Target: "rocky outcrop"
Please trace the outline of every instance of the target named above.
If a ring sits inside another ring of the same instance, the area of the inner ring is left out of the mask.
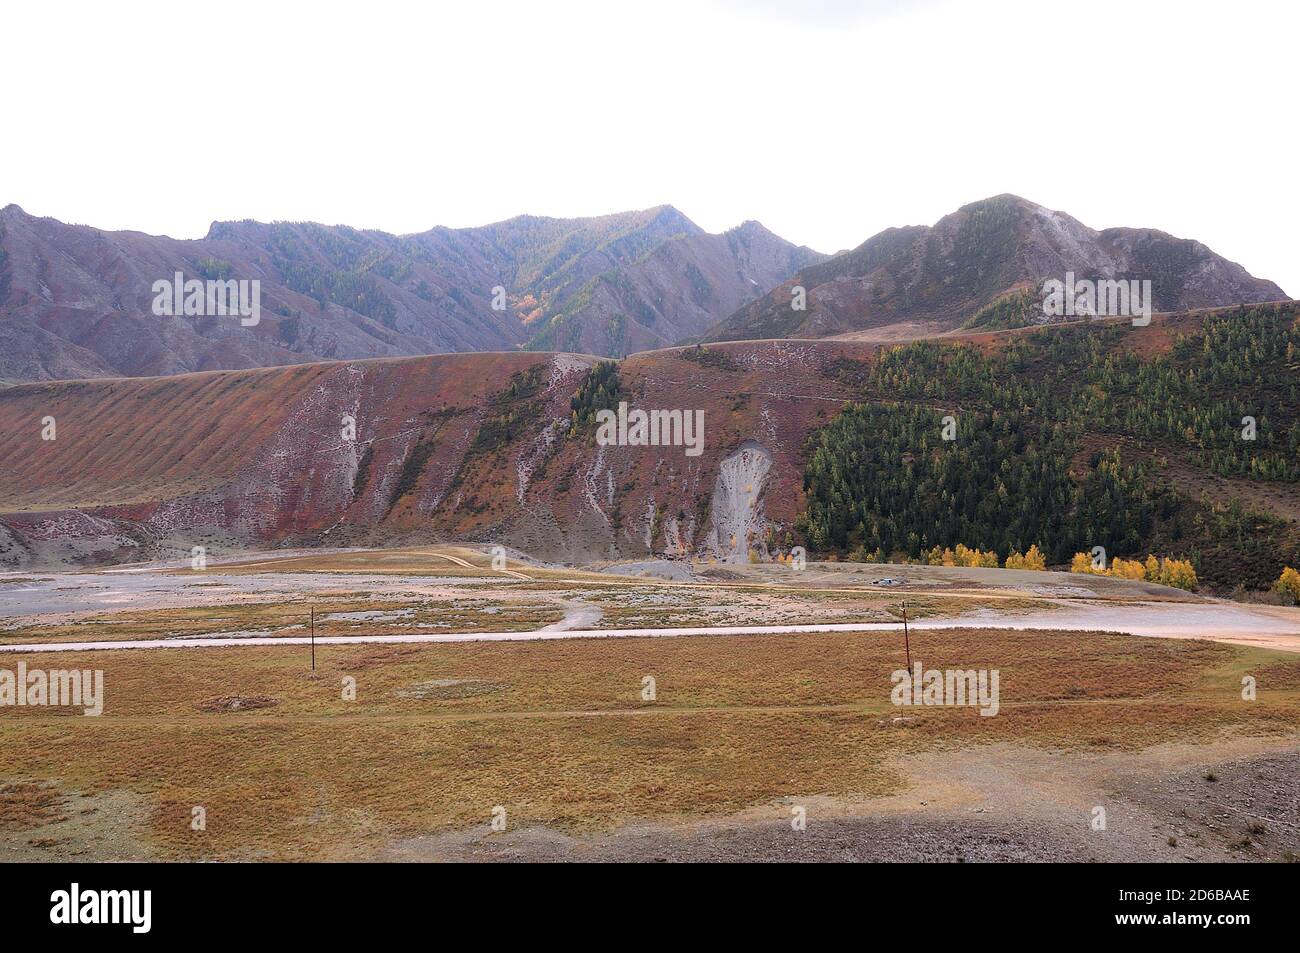
[[[722,460],[711,500],[712,527],[710,531],[708,545],[721,558],[730,562],[746,562],[751,552],[766,553],[764,538],[766,523],[763,515],[762,496],[768,474],[772,465],[772,455],[756,441],[748,440]]]

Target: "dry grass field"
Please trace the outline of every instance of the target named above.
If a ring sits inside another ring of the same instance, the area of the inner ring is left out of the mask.
[[[32,708],[0,708],[0,852],[16,858],[324,859],[373,857],[403,839],[469,828],[487,830],[493,807],[505,807],[511,829],[535,825],[570,832],[609,830],[627,822],[724,815],[794,797],[866,803],[919,784],[897,768],[900,759],[1008,744],[1054,753],[1136,752],[1162,743],[1203,743],[1232,737],[1285,738],[1300,726],[1300,657],[1210,643],[1094,634],[957,629],[914,634],[912,652],[928,668],[999,668],[1002,711],[986,719],[971,708],[893,708],[888,673],[904,665],[901,640],[889,633],[318,647],[315,674],[303,647],[60,653],[56,666],[101,668],[105,671],[106,711],[98,718]],[[1259,679],[1258,700],[1241,700],[1242,674]],[[656,679],[656,701],[640,698],[645,675]],[[192,830],[193,808],[206,810],[206,830]],[[343,699],[344,678],[356,679],[356,700]]]
[[[1108,782],[1087,774],[1100,760],[1122,773],[1177,765],[1185,772],[1220,750],[1292,750],[1300,738],[1300,654],[1212,641],[981,626],[979,621],[1080,610],[1221,611],[1200,597],[1149,586],[1049,573],[818,564],[802,575],[763,566],[694,564],[684,579],[661,578],[635,565],[612,572],[550,568],[511,558],[503,570],[479,549],[444,546],[392,551],[277,554],[213,566],[201,576],[185,570],[74,577],[84,598],[42,614],[10,616],[0,643],[304,635],[311,606],[319,636],[449,635],[559,628],[636,628],[898,621],[903,600],[918,623],[978,612],[968,628],[913,628],[910,651],[928,669],[996,669],[1000,674],[1000,711],[983,718],[974,707],[894,707],[889,673],[906,665],[900,629],[859,632],[318,645],[313,672],[310,647],[297,644],[0,654],[0,667],[103,669],[106,699],[100,718],[52,708],[0,707],[0,856],[21,860],[422,858],[433,844],[481,844],[484,851],[552,849],[552,838],[609,839],[615,857],[627,853],[620,839],[645,825],[742,824],[726,843],[762,856],[774,842],[747,818],[779,819],[795,803],[851,819],[796,846],[836,857],[846,837],[862,846],[898,838],[853,827],[899,810],[926,812],[958,803],[1019,804],[1007,831],[980,834],[982,844],[1015,843],[1011,856],[1082,848],[1042,840],[1041,811],[1063,811],[1068,828]],[[968,820],[908,813],[914,831],[939,822],[952,844],[977,835]],[[71,581],[6,576],[6,591],[45,587],[29,599],[53,598]],[[713,840],[669,841],[665,854],[731,856]],[[1242,700],[1244,675],[1257,679],[1258,699]],[[488,827],[497,806],[508,819],[504,834]],[[1083,771],[1083,795],[1058,780]],[[1181,818],[1187,804],[1171,800],[1161,808]],[[1286,841],[1269,848],[1280,858],[1294,847]],[[642,698],[646,677],[654,679],[654,699]],[[1145,814],[1128,829],[1153,829]],[[1167,790],[1147,780],[1134,791]]]

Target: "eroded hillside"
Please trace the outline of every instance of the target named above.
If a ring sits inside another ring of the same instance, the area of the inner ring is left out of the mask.
[[[1096,539],[1114,556],[1177,551],[1216,585],[1267,584],[1300,540],[1300,446],[1297,305],[1158,316],[1149,327],[1097,322],[1047,330],[1021,329],[891,347],[843,340],[739,342],[638,353],[616,363],[576,354],[492,353],[328,363],[157,378],[29,384],[0,391],[0,565],[113,562],[240,548],[468,541],[494,543],[565,561],[662,554],[739,561],[785,556],[794,544],[851,558],[916,554],[933,546],[963,543],[1009,552],[1035,544],[1059,563]],[[619,409],[703,414],[700,447],[638,441],[631,426],[613,445],[598,439],[600,412]],[[948,444],[939,429],[950,414],[958,437]],[[1253,418],[1251,439],[1240,438],[1244,417]]]
[[[803,443],[811,429],[836,411],[835,386],[821,375],[845,346],[776,343],[733,347],[702,363],[690,349],[637,354],[622,363],[619,376],[626,399],[637,407],[702,410],[706,435],[700,456],[687,456],[682,446],[599,446],[590,427],[573,431],[571,400],[597,359],[569,354],[477,354],[334,363],[129,380],[104,380],[22,385],[0,392],[0,560],[7,566],[54,562],[109,562],[188,553],[193,546],[337,545],[446,538],[499,542],[558,558],[587,558],[648,551],[707,551],[724,558],[744,558],[769,532],[789,528],[799,507]],[[54,440],[41,439],[47,418],[54,419]],[[355,420],[355,439],[344,433]]]

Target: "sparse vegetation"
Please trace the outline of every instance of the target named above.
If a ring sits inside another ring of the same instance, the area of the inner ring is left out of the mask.
[[[688,262],[685,269],[685,273],[689,284],[691,299],[698,307],[707,308],[713,295],[713,289],[699,268],[692,262]]]
[[[7,252],[2,245],[5,238],[5,228],[0,224],[0,304],[2,304],[7,300],[11,283],[11,277],[8,268],[8,261],[9,257]]]
[[[353,483],[353,499],[360,498],[366,486],[369,475],[370,467],[373,461],[373,444],[367,442],[359,460]]]
[[[395,305],[382,291],[374,277],[366,269],[369,246],[354,230],[345,227],[327,228],[308,223],[290,225],[282,223],[274,226],[271,238],[272,261],[289,288],[315,298],[322,312],[327,302],[332,302],[374,319],[389,328],[394,328],[397,314]],[[328,268],[320,264],[312,253],[312,249],[321,251],[335,267]]]
[[[537,416],[540,409],[532,402],[544,383],[545,363],[540,363],[512,375],[505,388],[493,395],[488,404],[488,415],[480,426],[467,452],[467,457],[499,452],[511,443]]]
[[[590,370],[579,386],[570,403],[571,411],[570,436],[594,426],[597,413],[601,410],[615,410],[620,400],[624,398],[617,363],[613,361],[602,361]]]
[[[233,275],[233,269],[231,263],[227,261],[208,256],[199,260],[196,267],[199,276],[206,280],[228,280]]]
[[[412,447],[403,460],[401,470],[397,480],[394,484],[389,497],[389,510],[395,507],[402,498],[416,487],[429,458],[437,446],[432,439],[421,439]],[[359,466],[358,475],[362,472]]]
[[[988,330],[1011,329],[1025,327],[1033,323],[1036,317],[1041,317],[1043,313],[1041,296],[1029,289],[1022,289],[998,297],[978,311],[961,326],[969,330]]]
[[[726,351],[708,348],[702,345],[698,344],[693,347],[684,348],[678,352],[683,359],[691,361],[705,367],[709,367],[727,371],[737,371],[741,368]]]

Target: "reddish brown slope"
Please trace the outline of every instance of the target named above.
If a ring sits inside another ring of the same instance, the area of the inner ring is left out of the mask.
[[[570,399],[598,359],[586,356],[516,352],[386,359],[137,379],[31,384],[0,390],[0,565],[106,561],[188,553],[192,546],[357,545],[444,540],[495,542],[562,559],[695,551],[741,560],[772,538],[781,545],[802,504],[803,450],[810,432],[837,412],[849,393],[824,371],[842,357],[870,359],[880,346],[864,342],[776,340],[646,352],[629,356],[618,368],[626,398],[634,408],[703,411],[705,440],[700,456],[688,456],[682,447],[600,447],[588,432],[570,434]],[[1117,344],[1150,353],[1200,324],[1202,313],[1161,316]],[[967,334],[966,340],[988,350],[1026,332]],[[42,418],[57,418],[57,440],[41,440]],[[343,439],[345,417],[356,418],[356,441]]]
[[[726,533],[711,526],[711,510],[721,462],[749,440],[771,456],[771,471],[749,488],[754,511],[785,527],[797,511],[802,464],[798,453],[809,429],[838,406],[819,369],[841,352],[870,353],[861,344],[775,342],[729,346],[727,367],[705,367],[674,350],[635,355],[622,364],[622,378],[634,406],[705,411],[704,454],[688,458],[681,447],[599,447],[587,436],[568,436],[569,400],[595,359],[577,356],[518,353],[451,355],[185,375],[167,378],[32,384],[0,390],[0,558],[8,564],[137,558],[187,550],[194,545],[345,544],[444,538],[498,541],[561,556],[692,548]],[[41,421],[48,415],[57,419],[57,439],[41,440]],[[356,442],[340,437],[345,415],[357,420]],[[724,553],[734,549],[728,537],[717,544]]]

